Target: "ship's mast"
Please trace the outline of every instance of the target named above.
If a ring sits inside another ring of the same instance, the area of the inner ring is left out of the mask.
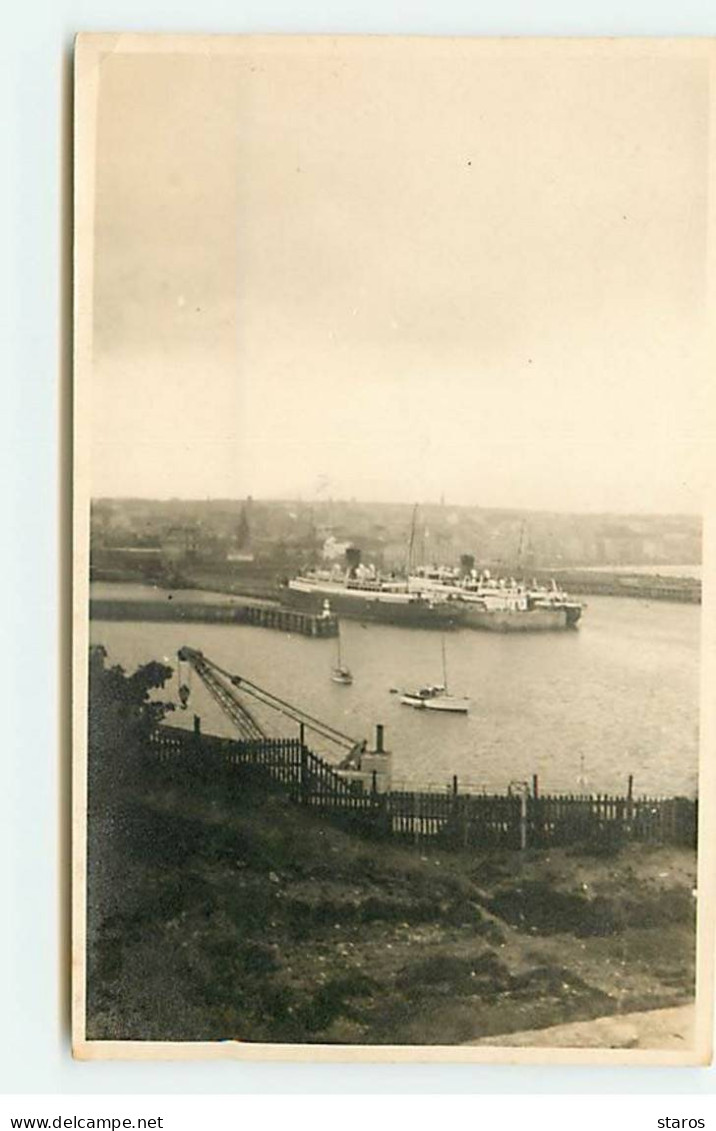
[[[517,556],[518,573],[522,570],[524,546],[526,527],[526,522],[524,519],[521,525]]]
[[[517,560],[517,569],[518,577],[524,579],[527,557],[531,550],[530,534],[527,520],[523,519],[521,526]]]
[[[411,575],[413,567],[413,561],[415,537],[416,523],[418,508],[417,502],[413,508],[408,546],[407,565],[407,574],[408,582]]]

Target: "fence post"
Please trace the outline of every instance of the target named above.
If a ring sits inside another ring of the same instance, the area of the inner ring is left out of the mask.
[[[300,803],[305,803],[308,795],[308,754],[306,746],[301,741],[300,754],[300,776],[299,797]],[[303,726],[300,728],[303,730]]]
[[[194,754],[201,755],[202,740],[201,735],[201,720],[199,715],[194,714],[193,719],[193,734],[190,740],[193,746]],[[202,766],[202,772],[207,772],[203,769],[204,763],[203,759],[197,758],[193,758],[194,764]],[[187,759],[183,757],[179,764],[182,770],[186,771]]]
[[[447,825],[448,838],[454,847],[459,847],[461,840],[460,817],[460,799],[458,795],[458,776],[453,774],[451,786],[451,803]]]
[[[512,797],[516,791],[519,798],[520,803],[519,816],[519,838],[520,850],[523,851],[527,848],[527,824],[529,784],[525,781],[517,781],[509,783],[507,797]]]
[[[523,789],[520,793],[520,848],[522,852],[527,848],[527,789]]]
[[[387,838],[393,834],[393,822],[390,801],[390,793],[386,791],[379,797],[380,815],[379,827],[381,835]]]
[[[535,772],[532,777],[532,795],[527,797],[528,817],[528,826],[527,835],[531,843],[535,847],[544,847],[543,823],[540,819],[542,807],[540,800],[539,781],[538,776]]]

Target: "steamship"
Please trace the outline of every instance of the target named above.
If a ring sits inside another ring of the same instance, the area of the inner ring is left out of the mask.
[[[429,569],[419,569],[409,577],[409,591],[443,596],[461,609],[461,623],[468,627],[500,632],[541,631],[555,631],[576,627],[583,610],[582,604],[574,600],[553,582],[550,587],[502,578],[494,579],[487,570],[478,575],[474,570],[462,577],[458,571],[443,567]]]
[[[288,580],[285,585],[282,598],[285,603],[293,607],[316,612],[325,610],[327,602],[331,612],[343,617],[369,622],[379,622],[412,627],[446,629],[456,627],[462,622],[466,610],[446,594],[428,589],[424,592],[411,587],[408,580],[382,577],[371,567],[359,566],[344,573],[334,570],[312,570]]]

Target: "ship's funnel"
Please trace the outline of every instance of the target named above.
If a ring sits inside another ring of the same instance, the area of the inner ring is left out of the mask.
[[[346,547],[345,556],[346,567],[348,572],[351,576],[354,576],[357,569],[361,562],[361,552],[360,548],[353,546]]]

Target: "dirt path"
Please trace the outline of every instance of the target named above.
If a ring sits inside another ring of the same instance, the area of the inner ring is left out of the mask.
[[[468,1043],[475,1046],[589,1048],[684,1049],[694,1046],[695,1005],[691,1004],[679,1007],[608,1016],[591,1020],[508,1034],[504,1036],[493,1036]]]

